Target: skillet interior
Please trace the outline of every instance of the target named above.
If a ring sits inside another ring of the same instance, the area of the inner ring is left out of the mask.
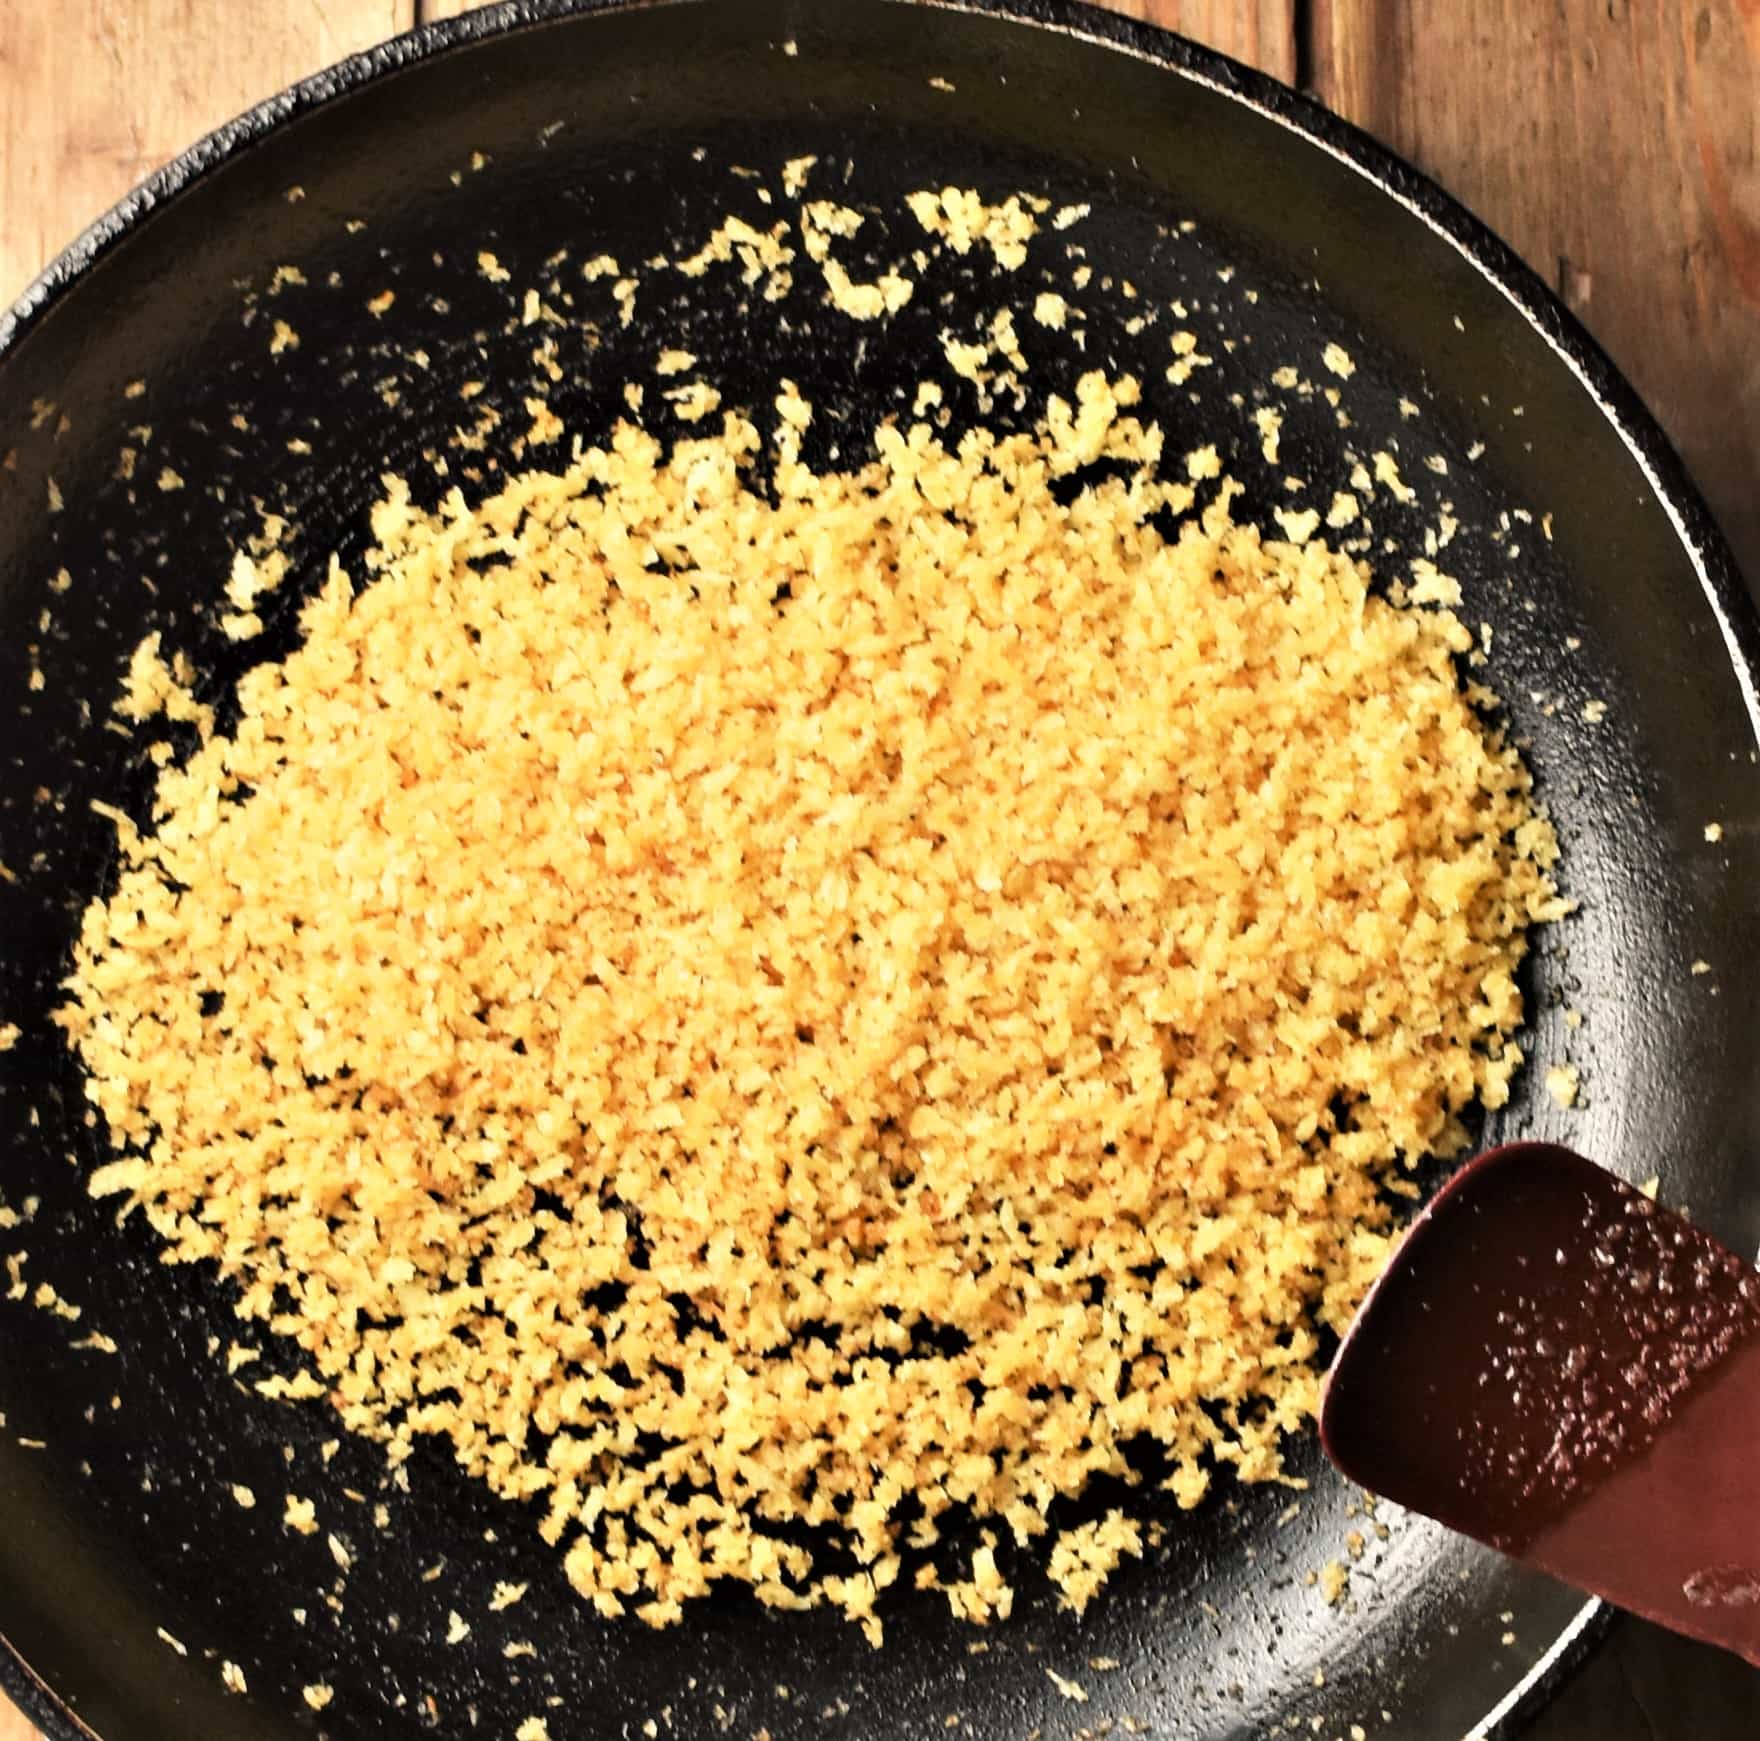
[[[1121,301],[1096,311],[1088,351],[1047,360],[1137,369],[1173,443],[1223,436],[1258,511],[1279,502],[1280,474],[1336,471],[1339,429],[1323,400],[1287,417],[1282,466],[1264,467],[1250,418],[1227,400],[1338,338],[1358,363],[1344,398],[1359,449],[1396,448],[1418,501],[1377,511],[1377,532],[1414,554],[1443,499],[1463,525],[1449,565],[1496,636],[1490,670],[1558,818],[1581,914],[1545,940],[1533,970],[1534,1054],[1563,1056],[1562,1001],[1579,1008],[1587,1106],[1567,1117],[1530,1078],[1485,1136],[1563,1139],[1662,1189],[1743,1250],[1760,1240],[1753,887],[1760,867],[1749,628],[1719,544],[1649,422],[1531,278],[1419,180],[1285,95],[1172,39],[1065,10],[1031,9],[1057,30],[963,10],[694,4],[595,11],[494,35],[477,19],[428,59],[399,50],[304,91],[287,126],[248,125],[189,188],[135,203],[124,235],[75,254],[1,338],[0,653],[0,973],[0,1015],[26,1031],[0,1063],[0,1201],[41,1206],[0,1244],[84,1311],[76,1327],[13,1300],[0,1303],[0,1638],[107,1741],[190,1736],[505,1734],[534,1713],[562,1735],[715,1733],[838,1736],[1065,1733],[1128,1716],[1167,1736],[1258,1734],[1280,1719],[1461,1734],[1512,1693],[1582,1617],[1579,1599],[1414,1523],[1371,1545],[1346,1603],[1328,1609],[1303,1576],[1341,1552],[1356,1498],[1303,1445],[1293,1460],[1315,1483],[1291,1521],[1283,1490],[1238,1490],[1175,1523],[1162,1552],[1122,1571],[1084,1621],[1058,1613],[1038,1585],[978,1655],[937,1600],[901,1599],[880,1654],[834,1618],[780,1619],[730,1595],[663,1636],[592,1621],[523,1517],[425,1454],[396,1491],[374,1449],[346,1442],[327,1464],[325,1416],[268,1402],[225,1377],[208,1344],[231,1339],[226,1297],[206,1274],[160,1267],[151,1235],[85,1200],[78,1175],[96,1153],[75,1077],[46,1024],[77,912],[108,874],[110,830],[86,808],[93,797],[140,805],[147,774],[103,716],[128,651],[155,627],[223,685],[242,665],[212,625],[230,551],[263,505],[291,515],[309,571],[359,550],[380,473],[452,431],[467,375],[514,413],[529,387],[531,341],[475,260],[491,248],[521,288],[557,249],[635,259],[696,244],[725,210],[765,215],[734,164],[766,173],[803,151],[852,164],[846,197],[888,203],[921,184],[1033,189],[1094,207],[1079,233],[1097,273],[1131,278],[1145,299],[1195,302],[1239,347],[1179,393],[1163,385],[1165,329],[1131,338]],[[552,402],[574,428],[600,428],[662,342],[697,351],[730,402],[764,403],[782,373],[860,428],[907,397],[940,328],[977,306],[972,285],[947,265],[888,334],[863,334],[801,282],[782,311],[670,291],[571,356]],[[325,1541],[284,1531],[278,1501],[239,1511],[230,1483],[309,1495],[355,1553],[344,1591]],[[483,1612],[498,1578],[532,1584],[517,1610]],[[291,598],[255,657],[292,644]],[[269,355],[274,317],[299,331],[298,350]],[[116,1337],[119,1355],[69,1349],[93,1329]],[[298,1695],[316,1680],[337,1688],[321,1718]],[[137,484],[116,476],[123,445],[144,448]],[[1045,1669],[1080,1680],[1089,1702],[1066,1702]],[[452,1608],[474,1623],[463,1645],[443,1643]],[[220,1661],[241,1666],[248,1693],[222,1691]],[[364,304],[390,287],[396,318],[380,323]],[[278,265],[308,280],[262,299]],[[164,465],[188,480],[175,494],[151,486]],[[79,1731],[26,1687],[55,1730]]]

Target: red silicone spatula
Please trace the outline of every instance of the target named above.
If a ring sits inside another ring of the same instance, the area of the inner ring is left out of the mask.
[[[1760,1663],[1760,1274],[1715,1240],[1584,1158],[1552,1145],[1515,1144],[1469,1164],[1424,1211],[1350,1327],[1327,1381],[1320,1425],[1326,1451],[1349,1479],[1617,1605]]]

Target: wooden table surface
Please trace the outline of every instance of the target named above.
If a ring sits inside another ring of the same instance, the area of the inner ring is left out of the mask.
[[[1757,0],[1115,0],[1117,9],[1170,25],[1308,89],[1434,174],[1550,280],[1632,378],[1680,447],[1753,578],[1760,579],[1760,16]],[[12,298],[51,255],[132,184],[206,130],[301,75],[411,26],[466,10],[473,0],[0,0],[0,306]],[[1535,1741],[1722,1741],[1760,1734],[1760,1674],[1629,1622],[1533,1731]],[[0,1700],[0,1741],[31,1741],[35,1731]]]

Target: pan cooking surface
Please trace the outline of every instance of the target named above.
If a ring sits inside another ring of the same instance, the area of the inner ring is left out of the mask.
[[[1165,1508],[1166,1538],[1076,1619],[1023,1567],[1015,1619],[981,1633],[952,1624],[940,1597],[898,1594],[880,1653],[835,1616],[780,1617],[728,1592],[665,1633],[594,1620],[523,1512],[494,1500],[430,1446],[394,1481],[376,1448],[336,1437],[324,1409],[268,1401],[249,1386],[289,1357],[241,1329],[210,1273],[161,1266],[150,1230],[86,1199],[81,1177],[103,1152],[48,1018],[78,912],[109,875],[111,831],[92,799],[142,811],[151,770],[103,721],[128,653],[152,629],[192,654],[216,700],[249,661],[292,646],[296,597],[279,600],[266,639],[242,654],[215,627],[231,551],[267,510],[287,514],[302,579],[359,555],[382,472],[421,463],[463,421],[462,381],[509,415],[487,450],[504,458],[533,384],[532,338],[477,260],[492,251],[517,292],[559,251],[636,260],[695,247],[727,211],[773,223],[756,190],[804,152],[847,167],[838,198],[898,214],[905,191],[948,183],[1090,206],[1075,239],[1095,272],[1086,350],[1042,332],[1033,354],[1048,389],[1093,366],[1138,373],[1173,451],[1218,438],[1255,514],[1283,504],[1282,477],[1341,478],[1341,448],[1397,449],[1413,503],[1376,503],[1377,567],[1396,572],[1448,513],[1467,620],[1492,625],[1490,670],[1558,822],[1579,915],[1542,938],[1530,978],[1531,1056],[1563,1058],[1569,1004],[1586,1105],[1565,1115],[1530,1073],[1484,1139],[1556,1138],[1644,1177],[1741,1250],[1760,1241],[1750,890],[1757,872],[1751,620],[1716,539],[1647,418],[1535,283],[1443,199],[1340,127],[1172,39],[1059,9],[1030,22],[978,12],[746,5],[557,13],[501,35],[474,20],[305,90],[285,127],[249,121],[194,184],[73,256],[1,339],[0,633],[0,1018],[24,1029],[0,1064],[0,1200],[22,1218],[0,1234],[26,1292],[0,1304],[0,1635],[55,1695],[11,1674],[51,1731],[133,1741],[176,1736],[509,1735],[534,1716],[556,1737],[630,1734],[1023,1737],[1133,1722],[1163,1737],[1258,1735],[1278,1721],[1452,1735],[1526,1699],[1595,1622],[1576,1597],[1418,1523],[1370,1517],[1307,1440],[1291,1450],[1308,1491],[1226,1485],[1195,1514]],[[865,330],[825,306],[809,273],[779,306],[706,295],[688,280],[639,294],[635,321],[556,331],[563,380],[546,391],[572,429],[603,429],[662,345],[692,350],[729,405],[766,405],[783,374],[826,411],[816,438],[847,441],[908,400],[942,329],[1068,276],[1062,236],[1038,240],[1017,285],[980,284],[945,258],[892,326]],[[1183,387],[1165,382],[1168,322],[1133,335],[1127,278],[1141,303],[1185,303],[1217,359]],[[1286,412],[1278,465],[1264,463],[1251,407],[1284,363],[1339,389],[1349,431],[1321,391]],[[1349,1593],[1329,1606],[1314,1576],[1331,1560],[1351,1563]],[[315,1503],[315,1534],[285,1526],[289,1494]],[[32,1304],[42,1282],[80,1309],[77,1323]],[[1357,363],[1347,384],[1319,365],[1329,340]],[[492,1613],[497,1581],[528,1584],[523,1601]],[[234,1340],[264,1351],[229,1375]],[[1117,1502],[1097,1491],[1067,1521]],[[300,340],[270,351],[278,319]]]

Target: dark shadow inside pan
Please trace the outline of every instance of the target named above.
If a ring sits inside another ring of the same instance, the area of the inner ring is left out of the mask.
[[[1128,1718],[1165,1737],[1258,1734],[1277,1719],[1454,1735],[1512,1695],[1579,1619],[1579,1600],[1413,1523],[1381,1540],[1308,1442],[1291,1454],[1310,1491],[1222,1488],[1078,1620],[1026,1569],[1015,1620],[981,1635],[950,1624],[939,1598],[900,1597],[879,1653],[837,1619],[775,1616],[729,1594],[664,1635],[593,1620],[524,1516],[424,1451],[393,1484],[376,1449],[334,1437],[323,1410],[268,1402],[247,1387],[277,1356],[227,1377],[228,1297],[207,1273],[161,1266],[151,1233],[86,1200],[80,1176],[98,1153],[75,1074],[47,1026],[78,912],[107,876],[110,832],[89,801],[142,805],[148,772],[104,717],[127,653],[149,629],[192,653],[219,697],[245,659],[213,627],[231,550],[265,509],[288,513],[308,581],[332,549],[358,557],[383,471],[433,481],[423,456],[474,415],[457,391],[470,378],[507,417],[483,457],[502,457],[534,378],[533,335],[476,262],[492,250],[516,291],[559,278],[600,332],[559,329],[554,407],[575,430],[603,429],[662,344],[693,350],[730,405],[764,406],[786,375],[825,411],[815,439],[856,454],[877,417],[905,408],[942,331],[1069,281],[1071,241],[1095,269],[1086,348],[1034,331],[1037,378],[1066,391],[1081,367],[1136,371],[1173,451],[1216,439],[1259,516],[1284,503],[1283,475],[1340,482],[1342,446],[1395,452],[1415,501],[1376,504],[1377,564],[1403,565],[1449,502],[1467,618],[1493,627],[1489,668],[1558,820],[1580,914],[1546,937],[1531,971],[1534,1055],[1582,1064],[1587,1105],[1567,1117],[1529,1077],[1486,1134],[1562,1138],[1663,1189],[1743,1250],[1760,1240],[1752,951],[1760,814],[1746,667],[1753,642],[1717,545],[1649,426],[1618,387],[1609,410],[1516,300],[1399,196],[1492,249],[1432,193],[1382,163],[1394,191],[1191,70],[981,14],[870,7],[680,6],[555,21],[396,69],[234,154],[56,293],[0,366],[0,683],[0,1015],[25,1031],[0,1064],[0,1203],[36,1209],[0,1246],[83,1310],[78,1324],[0,1299],[0,1635],[102,1736],[503,1735],[538,1714],[555,1735],[806,1736],[1053,1735]],[[773,223],[756,190],[802,152],[818,153],[841,198],[895,212],[903,191],[949,183],[1091,205],[1080,225],[1041,237],[1012,286],[941,259],[891,329],[866,329],[825,308],[806,273],[780,306],[679,280],[640,292],[630,327],[577,269],[601,251],[632,261],[694,245],[730,209]],[[1184,388],[1165,382],[1170,320],[1131,334],[1127,278],[1144,306],[1184,302],[1198,331],[1235,341]],[[1287,405],[1280,464],[1265,465],[1250,412],[1284,363],[1340,392],[1349,430],[1319,390]],[[1310,1580],[1357,1529],[1368,1538],[1347,1599],[1329,1608]],[[281,1526],[285,1494],[314,1499],[325,1529],[308,1538]],[[292,596],[252,658],[293,644]],[[499,1579],[530,1584],[520,1605],[490,1614],[487,1594]],[[1357,361],[1347,385],[1319,365],[1328,339]],[[321,1717],[300,1699],[318,1681],[337,1693]],[[223,1691],[220,1663],[237,1663],[248,1691]],[[300,342],[271,356],[275,320]],[[72,1347],[95,1330],[119,1353]]]

